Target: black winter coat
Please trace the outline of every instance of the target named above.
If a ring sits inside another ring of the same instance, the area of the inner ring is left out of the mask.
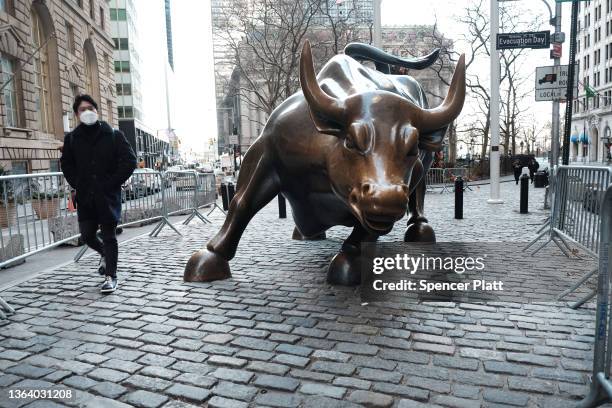
[[[119,223],[121,216],[121,186],[132,174],[137,164],[135,153],[123,133],[119,130],[113,130],[111,126],[105,122],[100,121],[91,126],[81,124],[72,131],[66,135],[60,163],[67,181],[76,191],[77,212],[79,221],[96,221],[101,224],[108,223]]]

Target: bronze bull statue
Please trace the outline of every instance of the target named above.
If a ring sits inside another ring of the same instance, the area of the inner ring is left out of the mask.
[[[435,242],[435,235],[423,214],[425,175],[431,163],[432,152],[441,150],[446,129],[460,114],[465,100],[465,59],[462,55],[457,64],[447,97],[439,107],[429,110],[424,90],[412,77],[401,75],[387,75],[364,66],[348,55],[335,55],[322,69],[317,79],[314,69],[310,44],[306,42],[301,53],[300,78],[302,91],[291,96],[272,113],[262,133],[245,155],[237,183],[237,190],[222,228],[205,248],[193,254],[187,264],[184,275],[185,281],[210,281],[232,277],[228,261],[234,257],[241,236],[252,217],[277,195],[282,194],[290,203],[295,223],[294,239],[321,239],[330,227],[340,225],[354,227],[341,250],[332,260],[328,269],[328,281],[335,284],[354,285],[360,282],[358,263],[361,242],[376,240],[379,236],[389,233],[396,222],[408,212],[408,226],[404,237],[407,242]],[[417,62],[421,68],[432,62],[431,55]],[[359,46],[351,52],[361,58]]]

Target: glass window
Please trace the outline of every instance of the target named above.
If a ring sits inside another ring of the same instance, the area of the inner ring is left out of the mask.
[[[5,119],[5,125],[11,127],[19,127],[21,123],[20,118],[20,113],[19,104],[20,100],[17,89],[18,85],[18,78],[14,78],[15,74],[15,61],[4,56],[0,56],[0,67],[2,74],[2,83],[5,84],[9,82],[3,90],[3,96]]]
[[[67,49],[73,54],[77,53],[76,52],[76,47],[74,35],[74,29],[72,25],[67,22],[66,23],[67,47]]]
[[[112,21],[125,21],[127,20],[127,16],[126,9],[111,9],[110,12],[110,17]]]
[[[108,122],[112,127],[113,117],[113,108],[112,101],[109,99],[107,99],[107,103],[108,115]]]
[[[89,9],[90,18],[95,21],[95,7],[94,0],[90,0],[90,11]]]
[[[121,68],[120,72],[129,73],[130,71],[130,65],[129,61],[121,61]]]
[[[37,114],[38,129],[44,132],[53,133],[52,125],[50,96],[49,59],[47,46],[40,48],[46,41],[40,18],[33,9],[31,10],[33,47],[36,50],[40,49],[34,56],[32,61],[34,68],[34,96],[35,110]]]
[[[103,7],[101,7],[99,8],[100,18],[100,26],[104,31],[105,27],[105,16]]]
[[[127,50],[129,49],[128,40],[127,38],[113,38],[114,46],[115,50]]]
[[[52,172],[59,172],[60,170],[60,165],[59,160],[55,159],[51,159],[53,160],[50,160],[50,164],[49,171]]]

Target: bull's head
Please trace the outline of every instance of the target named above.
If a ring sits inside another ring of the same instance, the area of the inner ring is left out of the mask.
[[[396,94],[379,90],[355,94],[343,99],[332,97],[322,89],[317,80],[313,65],[310,44],[306,41],[301,54],[300,76],[301,86],[317,131],[337,137],[337,142],[328,153],[327,169],[335,193],[346,201],[354,215],[369,232],[381,235],[389,232],[395,222],[403,217],[406,211],[412,176],[419,179],[423,176],[423,167],[419,157],[419,149],[437,151],[441,149],[443,130],[458,117],[463,107],[465,96],[465,59],[463,54],[458,62],[450,87],[449,92],[442,105],[434,109],[423,109]]]

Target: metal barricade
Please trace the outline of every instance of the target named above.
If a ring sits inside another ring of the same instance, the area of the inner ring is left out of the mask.
[[[79,239],[80,235],[75,204],[72,196],[73,192],[61,172],[0,176],[0,268],[5,268],[23,261],[30,256]],[[194,214],[197,209],[212,204],[216,209],[215,174],[199,174],[194,171],[188,172],[170,172],[166,174],[144,169],[137,169],[122,187],[122,217],[118,227],[122,227],[160,221],[151,234],[156,236],[165,225],[169,225],[174,231],[179,232],[170,224],[168,216],[178,214]],[[74,256],[77,262],[87,250],[86,245]]]
[[[440,193],[444,192],[444,175],[445,169],[439,168],[430,168],[427,173],[426,177],[426,181],[427,191],[433,191],[437,188],[440,188]]]
[[[217,201],[216,178],[213,173],[198,173],[198,191],[197,198],[198,208],[206,207],[211,206],[211,210],[208,212],[206,216],[209,216],[215,209],[219,209],[223,214],[227,213],[218,205]]]
[[[601,208],[604,193],[612,181],[612,168],[606,167],[584,166],[559,166],[554,170],[553,185],[553,198],[550,219],[542,232],[523,249],[528,249],[543,237],[548,236],[547,240],[532,253],[533,256],[551,242],[555,243],[560,250],[568,257],[578,254],[580,250],[592,257],[598,257],[600,232]],[[596,273],[598,269],[594,269],[583,276],[570,288],[559,295],[560,300],[572,293]],[[577,308],[595,296],[595,291],[593,291],[571,306]]]
[[[609,259],[612,254],[612,186],[609,186],[602,201],[600,209],[602,214],[600,225],[601,234],[599,241],[599,268],[597,296],[595,337],[593,367],[593,375],[591,379],[590,390],[586,397],[578,404],[576,408],[593,408],[612,401],[612,382],[610,378],[611,374],[612,350],[612,293],[610,289],[612,270],[612,264]]]
[[[457,177],[461,177],[464,182],[464,191],[468,190],[473,191],[469,185],[470,180],[471,181],[469,168],[446,168],[445,171],[444,176],[445,190],[450,191],[448,192],[454,191],[454,182]]]
[[[23,261],[26,257],[68,242],[78,237],[78,226],[70,189],[61,172],[3,176],[0,177],[0,269]]]

